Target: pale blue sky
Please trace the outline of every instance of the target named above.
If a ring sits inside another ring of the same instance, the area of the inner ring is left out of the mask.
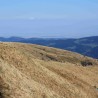
[[[76,37],[93,36],[98,35],[98,0],[1,0],[0,3],[0,36],[7,37],[12,36],[31,37]]]

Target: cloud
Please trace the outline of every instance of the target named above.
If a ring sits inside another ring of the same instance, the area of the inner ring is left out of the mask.
[[[30,20],[35,20],[35,17],[29,16],[16,16],[18,17],[13,17],[13,19],[17,19]]]
[[[35,20],[35,17],[28,17],[29,20]]]
[[[35,20],[35,17],[29,16],[14,16],[12,17],[0,17],[0,20],[6,20],[4,19],[11,20]]]

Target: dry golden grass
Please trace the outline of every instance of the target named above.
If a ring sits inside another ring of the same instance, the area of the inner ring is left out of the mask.
[[[53,48],[49,48],[44,46],[34,45],[28,44],[30,45],[19,43],[0,43],[0,98],[98,98],[98,89],[97,91],[98,85],[98,61],[95,59],[90,58],[79,54],[63,50]],[[84,62],[86,61],[92,63],[92,65],[83,67],[80,62]]]

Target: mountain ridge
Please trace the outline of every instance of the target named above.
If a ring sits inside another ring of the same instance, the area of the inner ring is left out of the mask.
[[[1,36],[0,41],[7,42],[17,42],[28,43],[42,45],[50,47],[54,47],[56,48],[68,50],[70,51],[79,53],[83,55],[92,57],[98,59],[98,51],[97,53],[96,49],[98,46],[98,36],[94,36],[90,37],[78,38],[77,39],[71,38],[73,39],[69,38],[70,39],[66,38],[68,39],[64,38],[24,38],[18,37],[2,38]],[[93,52],[96,53],[94,56]]]

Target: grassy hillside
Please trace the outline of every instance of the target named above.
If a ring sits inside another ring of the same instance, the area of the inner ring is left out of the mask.
[[[18,43],[0,43],[0,98],[98,98],[98,61],[95,59],[90,58],[79,54],[64,50],[57,49],[53,48],[49,48],[44,46],[35,45]]]

